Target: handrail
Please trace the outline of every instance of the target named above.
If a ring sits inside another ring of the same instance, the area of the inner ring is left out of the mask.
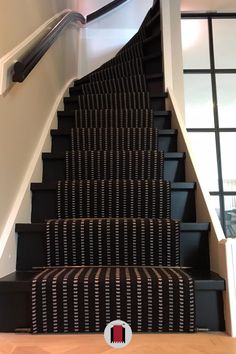
[[[117,7],[121,5],[128,0],[113,0],[113,1],[104,6],[96,11],[92,13],[87,16],[87,22],[89,22],[111,11]]]
[[[85,24],[86,20],[83,15],[77,12],[71,11],[67,11],[66,14],[61,17],[60,18],[55,25],[47,34],[43,36],[35,46],[20,60],[15,63],[14,66],[13,82],[23,82],[25,79],[55,41],[66,26],[75,21],[79,21],[83,24]]]
[[[93,20],[105,14],[114,9],[122,4],[128,0],[114,0],[108,4],[96,11],[92,13],[85,18],[82,14],[74,11],[67,11],[56,23],[50,31],[39,40],[28,52],[18,61],[13,65],[13,71],[12,82],[23,82],[29,74],[56,40],[61,32],[63,31],[66,26],[73,22],[78,21],[84,24]]]

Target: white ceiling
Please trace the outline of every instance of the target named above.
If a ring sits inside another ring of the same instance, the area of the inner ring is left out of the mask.
[[[221,12],[221,11],[225,12],[227,11],[232,12],[236,12],[236,0],[181,0],[181,11],[217,11]]]

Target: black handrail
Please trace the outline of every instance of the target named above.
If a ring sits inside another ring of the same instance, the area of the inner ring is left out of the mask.
[[[83,24],[85,24],[86,20],[83,15],[77,12],[72,11],[68,11],[59,19],[51,30],[45,35],[39,41],[23,58],[15,63],[14,66],[13,82],[23,82],[25,79],[55,41],[66,26],[75,21],[79,21]]]
[[[14,64],[12,82],[23,82],[47,51],[52,45],[66,26],[75,21],[79,21],[84,24],[93,20],[103,15],[119,6],[128,0],[113,0],[112,2],[87,16],[87,19],[81,14],[77,12],[71,11],[66,12],[56,23],[50,31],[39,40],[33,48],[27,53],[18,61]]]
[[[122,4],[126,2],[128,0],[113,0],[113,1],[103,7],[92,13],[87,16],[87,22],[89,22],[111,11]]]

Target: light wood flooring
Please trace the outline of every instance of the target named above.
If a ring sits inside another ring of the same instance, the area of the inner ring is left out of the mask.
[[[118,353],[127,354],[236,354],[236,340],[224,334],[216,333],[212,334],[199,333],[195,334],[139,334],[133,335],[132,342],[126,347],[122,349],[114,349],[108,346],[104,340],[103,335],[99,334],[63,335],[41,335],[19,334],[0,334],[0,354],[104,354]]]

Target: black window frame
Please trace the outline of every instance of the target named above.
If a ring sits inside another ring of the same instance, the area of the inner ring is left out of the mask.
[[[210,65],[210,69],[184,69],[184,74],[207,74],[211,76],[212,97],[213,103],[214,124],[214,128],[187,128],[187,131],[196,133],[207,132],[211,132],[215,134],[216,150],[217,165],[218,175],[218,191],[209,191],[210,195],[219,197],[220,215],[220,219],[222,227],[226,237],[234,237],[227,235],[226,215],[224,197],[227,196],[236,196],[236,191],[225,191],[223,183],[222,160],[221,149],[220,137],[220,133],[229,132],[236,132],[236,123],[234,128],[220,128],[219,121],[216,76],[218,74],[236,74],[236,68],[228,69],[216,69],[215,66],[214,43],[213,32],[213,19],[236,19],[236,12],[227,12],[221,13],[213,12],[199,13],[185,12],[181,12],[181,19],[203,19],[207,20],[208,25],[209,45]]]

